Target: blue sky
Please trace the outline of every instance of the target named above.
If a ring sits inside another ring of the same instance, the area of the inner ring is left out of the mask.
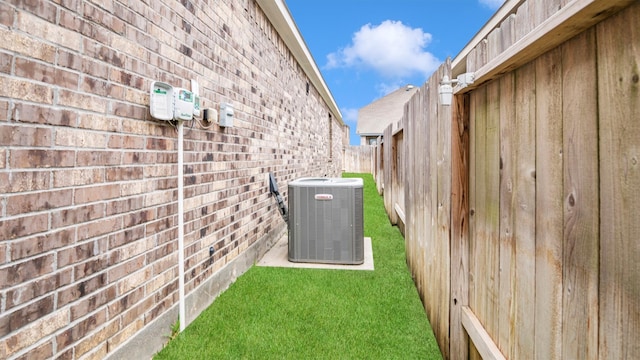
[[[359,139],[355,133],[358,109],[406,84],[421,86],[435,69],[448,57],[454,58],[490,18],[505,0],[284,0],[342,113],[343,119],[351,128],[350,140],[351,144],[359,145]]]

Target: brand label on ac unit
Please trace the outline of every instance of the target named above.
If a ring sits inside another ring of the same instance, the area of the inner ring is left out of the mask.
[[[331,194],[317,194],[314,196],[315,200],[321,200],[325,201],[327,200],[331,200],[333,199],[333,195]]]

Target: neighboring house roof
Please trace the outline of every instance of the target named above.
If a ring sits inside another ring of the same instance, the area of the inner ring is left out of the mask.
[[[407,85],[359,109],[357,122],[356,133],[362,136],[382,135],[385,128],[390,124],[395,123],[402,119],[405,105],[413,95],[419,88],[412,85]]]
[[[310,80],[310,81],[317,90],[335,117],[344,125],[342,115],[325,81],[318,68],[316,63],[307,46],[292,16],[283,0],[257,0],[257,2],[277,31]]]

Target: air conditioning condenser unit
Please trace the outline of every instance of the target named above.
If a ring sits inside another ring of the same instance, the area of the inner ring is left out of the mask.
[[[291,262],[298,262],[331,263],[336,264],[362,264],[364,260],[363,207],[363,180],[358,178],[300,178],[289,183],[288,187],[289,207],[289,220],[288,257]]]

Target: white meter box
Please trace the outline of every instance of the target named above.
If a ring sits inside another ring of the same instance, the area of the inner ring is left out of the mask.
[[[152,117],[161,120],[168,121],[174,119],[174,100],[173,87],[166,83],[156,81],[151,84],[150,99],[150,112]]]
[[[155,81],[151,83],[150,96],[150,112],[152,117],[157,119],[166,121],[175,120],[187,121],[193,119],[194,109],[194,94],[188,90],[180,88],[175,88],[164,82]]]

